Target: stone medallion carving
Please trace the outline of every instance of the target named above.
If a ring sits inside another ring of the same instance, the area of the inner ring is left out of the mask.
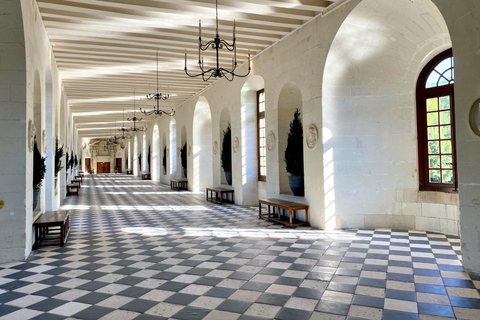
[[[33,151],[35,138],[36,133],[36,129],[34,124],[32,120],[29,120],[28,127],[28,148],[31,153]]]
[[[472,130],[476,135],[480,136],[480,99],[477,99],[472,106],[470,111],[469,118],[470,125]]]
[[[214,141],[213,150],[214,154],[217,154],[218,152],[218,143],[216,140]]]
[[[190,144],[188,147],[188,155],[189,157],[192,153],[192,147]]]
[[[82,147],[84,150],[86,147],[87,146],[85,142],[83,142]]]
[[[235,137],[233,143],[233,149],[234,153],[237,153],[239,149],[239,141],[238,137]]]
[[[270,131],[267,136],[267,147],[268,151],[273,151],[275,147],[275,133],[274,135],[273,131]]]
[[[308,128],[308,131],[306,137],[306,143],[309,149],[315,149],[316,146],[318,142],[318,130],[316,126],[314,124],[310,124]]]

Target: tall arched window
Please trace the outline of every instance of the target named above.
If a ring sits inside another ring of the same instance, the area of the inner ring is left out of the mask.
[[[455,138],[454,115],[454,63],[451,48],[440,54],[430,61],[421,72],[417,84],[417,117],[418,137],[420,190],[433,191],[452,191],[457,189]]]

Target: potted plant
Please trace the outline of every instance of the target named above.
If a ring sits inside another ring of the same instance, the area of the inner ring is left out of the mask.
[[[66,159],[66,179],[68,183],[68,171],[70,164],[69,155],[68,150],[65,155]]]
[[[36,208],[38,201],[38,197],[41,186],[46,172],[45,157],[42,157],[37,145],[36,138],[34,144],[33,174],[33,205],[32,212]]]
[[[63,167],[61,164],[61,159],[65,154],[63,145],[60,145],[60,142],[57,137],[56,139],[55,148],[55,188],[57,187],[58,175],[58,174]]]
[[[302,122],[300,118],[300,112],[298,108],[294,114],[294,119],[290,123],[290,131],[288,135],[287,146],[284,160],[286,164],[286,171],[290,173],[289,180],[290,188],[295,196],[304,196],[304,176],[303,153],[303,133]]]
[[[165,158],[167,158],[166,155],[166,147],[165,145],[163,152],[163,160],[162,158],[163,170],[164,174],[166,174],[167,159]]]
[[[231,142],[231,126],[229,122],[227,127],[223,132],[223,137],[221,157],[221,164],[224,171],[226,180],[229,185],[233,184],[232,183],[232,165]]]
[[[74,160],[74,165],[76,171],[78,167],[78,160],[77,155],[75,155]]]
[[[147,159],[147,173],[150,173],[151,167],[151,147],[149,144],[148,148]]]
[[[185,143],[182,147],[180,152],[181,160],[181,165],[182,165],[185,178],[187,178],[187,144]]]

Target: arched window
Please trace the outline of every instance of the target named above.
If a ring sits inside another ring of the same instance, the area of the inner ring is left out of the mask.
[[[452,191],[457,189],[455,138],[454,115],[454,63],[451,48],[437,56],[425,66],[420,75],[417,84],[417,115],[419,162],[419,184],[420,190],[435,191]]]
[[[267,164],[266,155],[266,131],[265,108],[265,94],[264,89],[260,89],[262,90],[257,91],[257,128],[258,132],[257,136],[258,156],[258,181],[266,181],[266,168]]]

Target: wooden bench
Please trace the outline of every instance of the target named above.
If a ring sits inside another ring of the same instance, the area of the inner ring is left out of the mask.
[[[127,175],[133,175],[133,170],[129,169],[127,169],[126,172]]]
[[[77,175],[76,174],[75,179],[79,179],[83,184],[83,176],[81,175]]]
[[[72,184],[78,184],[79,189],[81,186],[81,181],[82,183],[81,179],[73,179],[71,180]]]
[[[142,180],[151,180],[151,174],[149,173],[143,173],[142,176]]]
[[[211,188],[206,188],[206,200],[211,202],[220,203],[218,204],[229,203],[234,203],[234,190],[232,189],[228,189],[220,187],[215,187]],[[229,199],[229,194],[231,195],[231,199]],[[224,193],[226,196],[226,198],[223,197]],[[215,196],[213,196],[213,193],[215,193]]]
[[[263,218],[271,221],[275,221],[287,225],[291,227],[305,225],[309,226],[308,217],[308,205],[296,203],[274,198],[269,199],[259,199],[259,218]],[[297,220],[296,213],[297,210],[305,210],[305,221]],[[267,214],[262,214],[262,204],[267,206]],[[281,210],[288,211],[289,215],[288,218],[281,214]],[[271,211],[271,207],[277,208],[277,217],[275,217],[275,210]]]
[[[39,217],[33,224],[35,228],[35,242],[33,246],[33,250],[38,249],[39,245],[44,245],[59,244],[63,247],[66,242],[69,232],[69,213],[68,209],[63,211],[54,211],[46,212]],[[59,239],[59,242],[54,241]]]
[[[75,194],[78,196],[79,194],[79,185],[75,184],[70,184],[66,186],[67,190],[67,196]]]
[[[188,190],[188,180],[182,179],[180,180],[172,180],[170,181],[171,189],[179,191],[180,190]]]

